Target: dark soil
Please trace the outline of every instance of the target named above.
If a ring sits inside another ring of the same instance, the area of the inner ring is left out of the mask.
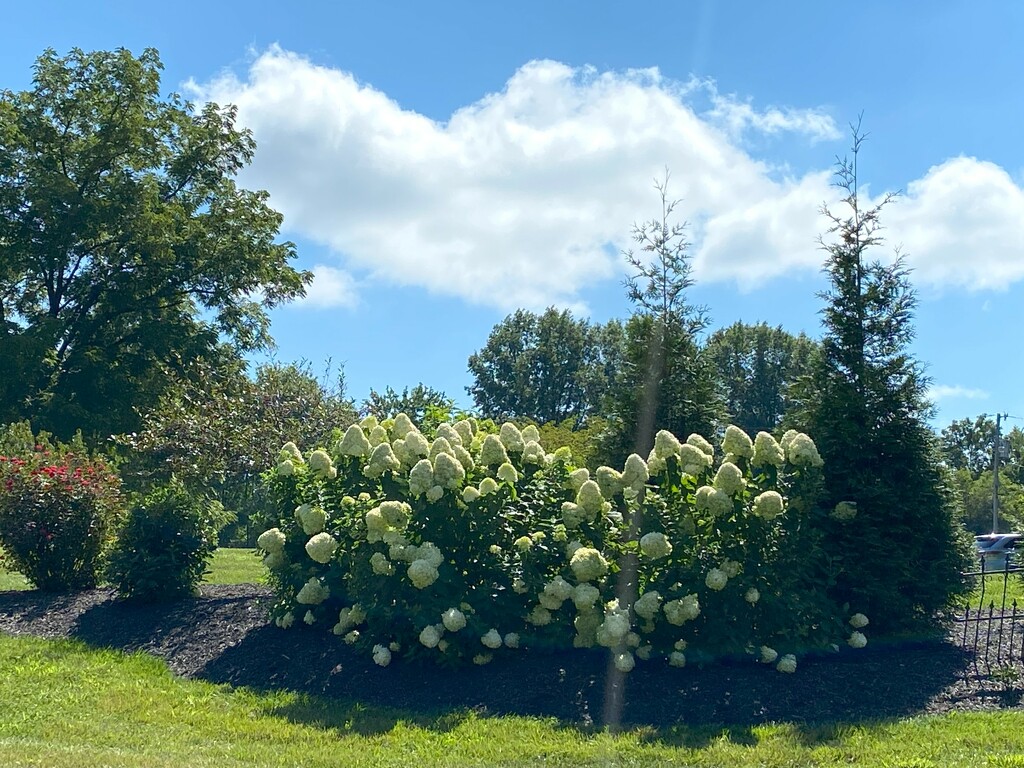
[[[148,652],[163,659],[180,676],[261,689],[283,688],[354,702],[390,706],[431,714],[471,709],[482,714],[516,714],[553,717],[580,725],[602,724],[607,661],[605,652],[530,653],[502,658],[487,666],[454,670],[398,660],[386,668],[377,667],[365,652],[357,652],[333,635],[303,628],[283,631],[268,624],[265,612],[271,595],[266,588],[243,586],[204,586],[202,597],[165,605],[137,605],[115,599],[111,591],[102,589],[69,595],[53,595],[36,592],[0,592],[0,632],[51,638],[72,637],[96,647]],[[623,723],[656,725],[707,724],[749,725],[769,721],[808,723],[893,718],[925,713],[1022,708],[1021,666],[991,665],[997,675],[979,675],[978,660],[949,639],[884,645],[874,642],[866,649],[801,660],[796,674],[788,675],[749,661],[675,670],[662,663],[640,663],[625,681]]]

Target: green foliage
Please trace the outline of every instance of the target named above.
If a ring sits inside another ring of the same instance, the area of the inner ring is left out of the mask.
[[[451,420],[455,412],[455,401],[444,392],[420,383],[410,389],[406,386],[400,394],[388,385],[383,394],[371,389],[369,396],[363,403],[362,412],[367,415],[371,415],[380,421],[397,416],[400,413],[404,413],[428,430],[443,422]],[[336,424],[348,422],[337,421]]]
[[[269,503],[261,487],[260,474],[273,465],[280,434],[289,434],[302,448],[328,443],[337,424],[350,422],[356,412],[351,401],[345,395],[342,376],[333,386],[324,383],[312,374],[308,364],[265,364],[258,366],[254,380],[248,377],[241,363],[229,357],[216,367],[197,360],[192,365],[187,376],[162,397],[157,407],[146,414],[142,431],[117,438],[127,454],[123,474],[131,489],[143,492],[176,476],[195,496],[215,498],[238,518],[225,532],[225,538],[251,543],[252,520],[265,516]]]
[[[475,381],[467,390],[482,415],[498,420],[513,419],[542,423],[575,420],[579,425],[598,411],[609,380],[614,377],[622,352],[622,327],[618,321],[610,321],[607,326],[594,325],[586,320],[576,320],[568,310],[549,308],[541,315],[519,309],[493,328],[484,347],[469,357],[468,366]]]
[[[750,434],[762,431],[775,432],[793,406],[791,389],[797,380],[808,373],[812,358],[816,351],[816,343],[803,334],[795,336],[785,331],[781,326],[773,328],[764,323],[749,325],[739,321],[715,332],[707,340],[704,352],[715,372],[728,414],[729,421]]]
[[[42,591],[64,591],[94,587],[121,515],[119,479],[103,459],[91,456],[78,435],[68,444],[51,442],[47,433],[33,434],[27,421],[0,429],[0,552],[5,567],[22,573]]]
[[[236,128],[236,109],[208,103],[199,111],[176,95],[160,96],[161,61],[156,51],[148,48],[137,58],[126,50],[88,53],[75,49],[62,58],[49,49],[35,62],[33,88],[23,92],[0,91],[0,240],[5,250],[0,271],[0,366],[7,374],[0,385],[0,422],[28,416],[64,439],[80,427],[90,442],[139,428],[137,412],[149,410],[192,360],[219,356],[220,340],[227,339],[236,353],[269,346],[267,309],[302,295],[311,275],[288,266],[296,254],[291,243],[275,243],[282,216],[268,206],[267,192],[240,189],[233,177],[252,160],[255,145],[249,131]]]
[[[589,468],[592,472],[599,464],[597,454],[600,439],[607,429],[607,420],[599,416],[594,416],[589,418],[584,426],[580,426],[573,417],[559,423],[549,422],[537,425],[542,445],[565,446],[570,450],[573,462],[576,466]]]
[[[172,600],[191,595],[202,580],[209,561],[217,547],[217,532],[231,519],[219,504],[198,499],[179,482],[173,481],[136,501],[130,508],[126,522],[110,555],[106,571],[107,580],[122,597],[147,602]]]
[[[892,196],[867,211],[861,209],[857,191],[857,156],[863,137],[855,130],[852,161],[839,161],[836,185],[845,192],[845,216],[824,209],[836,241],[822,241],[830,287],[824,295],[822,348],[801,388],[798,424],[814,435],[825,461],[826,505],[856,502],[856,518],[836,526],[826,541],[839,570],[835,591],[838,599],[862,606],[886,628],[927,625],[952,597],[965,589],[960,573],[969,565],[967,542],[955,518],[955,510],[940,463],[936,442],[925,421],[930,412],[921,368],[908,351],[913,335],[914,295],[901,257],[889,263],[867,262],[867,250],[879,244],[880,213]]]
[[[664,180],[655,184],[662,202],[661,217],[633,226],[633,238],[642,252],[626,251],[625,256],[634,273],[627,278],[626,286],[635,311],[626,323],[622,360],[605,399],[603,411],[609,423],[598,453],[604,463],[620,464],[631,451],[646,455],[659,428],[678,434],[713,434],[724,416],[724,408],[715,385],[714,371],[708,358],[702,354],[695,338],[708,326],[705,308],[688,305],[685,292],[693,283],[684,224],[669,224],[678,201],[667,200],[668,173]]]

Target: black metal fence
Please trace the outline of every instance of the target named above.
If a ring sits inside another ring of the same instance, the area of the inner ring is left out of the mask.
[[[999,567],[993,567],[983,556],[979,558],[979,569],[963,575],[976,578],[979,588],[964,610],[954,617],[956,624],[954,635],[961,648],[969,653],[974,674],[986,677],[1005,675],[1019,676],[1020,669],[1024,664],[1024,605],[1019,605],[1015,596],[1021,592],[1021,578],[1024,568],[1015,564],[1012,553]]]

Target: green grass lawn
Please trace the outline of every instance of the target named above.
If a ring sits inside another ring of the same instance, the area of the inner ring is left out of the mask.
[[[260,693],[174,678],[162,662],[140,654],[128,656],[71,642],[0,636],[0,766],[145,766],[149,768],[188,766],[507,766],[797,766],[1024,766],[1024,734],[1019,713],[959,714],[885,722],[811,727],[778,724],[746,728],[706,728],[638,729],[614,736],[541,719],[510,717],[487,718],[464,712],[427,715],[318,699],[289,692]],[[387,672],[382,670],[380,685],[386,685]]]
[[[214,554],[210,564],[210,568],[203,582],[210,584],[242,584],[249,583],[262,584],[266,582],[266,570],[253,549],[219,548]],[[9,572],[0,568],[0,591],[11,590],[24,590],[33,588],[22,574]]]

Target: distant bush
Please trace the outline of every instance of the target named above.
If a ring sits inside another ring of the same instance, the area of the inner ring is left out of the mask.
[[[100,458],[91,456],[78,437],[69,444],[51,443],[47,434],[33,435],[30,425],[26,422],[0,428],[0,541],[4,565],[23,574],[38,588],[45,591],[67,591],[94,587],[101,571],[103,558],[112,541],[121,512],[120,484],[117,474]]]
[[[218,532],[228,520],[222,505],[192,496],[180,482],[173,481],[166,486],[157,489],[133,504],[110,557],[106,573],[107,579],[121,596],[141,601],[159,601],[172,600],[192,594],[201,582],[209,560],[216,548]]]

